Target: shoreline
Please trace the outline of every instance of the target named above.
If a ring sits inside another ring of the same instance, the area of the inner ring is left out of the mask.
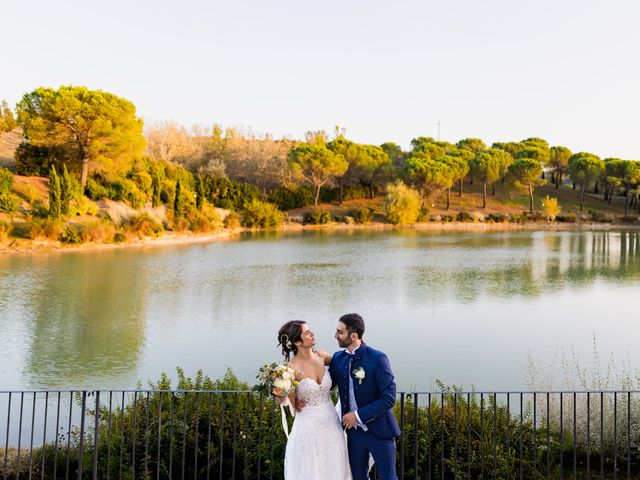
[[[373,222],[366,224],[349,224],[334,222],[324,225],[305,225],[289,222],[274,230],[240,228],[231,230],[223,229],[210,233],[203,234],[166,232],[159,238],[146,237],[119,243],[87,243],[76,245],[67,245],[58,241],[34,240],[11,238],[0,243],[0,255],[24,255],[44,253],[59,253],[97,251],[137,248],[152,248],[215,242],[232,240],[244,233],[260,233],[264,232],[287,233],[314,231],[342,232],[347,231],[382,231],[411,230],[423,232],[484,232],[488,233],[512,231],[597,231],[640,230],[640,225],[585,222],[581,223],[559,223],[531,222],[522,224],[512,223],[454,222],[426,222],[409,225],[395,225],[378,222]]]

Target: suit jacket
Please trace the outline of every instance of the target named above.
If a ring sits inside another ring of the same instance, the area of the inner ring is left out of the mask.
[[[341,406],[343,415],[350,411],[349,406],[349,374],[353,379],[353,384],[358,414],[361,420],[375,437],[383,439],[395,438],[401,433],[392,411],[396,401],[396,387],[394,378],[388,358],[384,353],[370,347],[363,342],[356,352],[349,369],[349,360],[350,354],[343,350],[335,353],[330,364],[329,369],[333,385],[338,385]],[[353,371],[361,367],[365,371],[365,377],[361,381],[355,377]]]

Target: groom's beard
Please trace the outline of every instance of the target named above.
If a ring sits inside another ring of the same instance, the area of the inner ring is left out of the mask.
[[[352,340],[349,338],[348,338],[344,340],[338,340],[339,347],[343,348],[347,348],[348,347],[352,344]]]

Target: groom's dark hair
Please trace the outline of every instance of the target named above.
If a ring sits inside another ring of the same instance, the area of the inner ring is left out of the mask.
[[[365,324],[363,318],[359,314],[355,313],[344,314],[338,321],[342,323],[347,327],[349,334],[353,333],[357,334],[359,339],[362,339],[365,329]]]

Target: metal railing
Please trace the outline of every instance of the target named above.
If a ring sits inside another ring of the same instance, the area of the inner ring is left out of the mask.
[[[281,479],[286,440],[280,425],[280,410],[271,398],[249,390],[117,390],[95,391],[58,390],[54,391],[0,391],[0,474],[3,479],[205,479]],[[399,478],[436,479],[640,478],[640,393],[635,391],[452,392],[400,392],[394,410],[403,434],[397,440],[397,470]],[[375,466],[370,474],[376,478]]]

